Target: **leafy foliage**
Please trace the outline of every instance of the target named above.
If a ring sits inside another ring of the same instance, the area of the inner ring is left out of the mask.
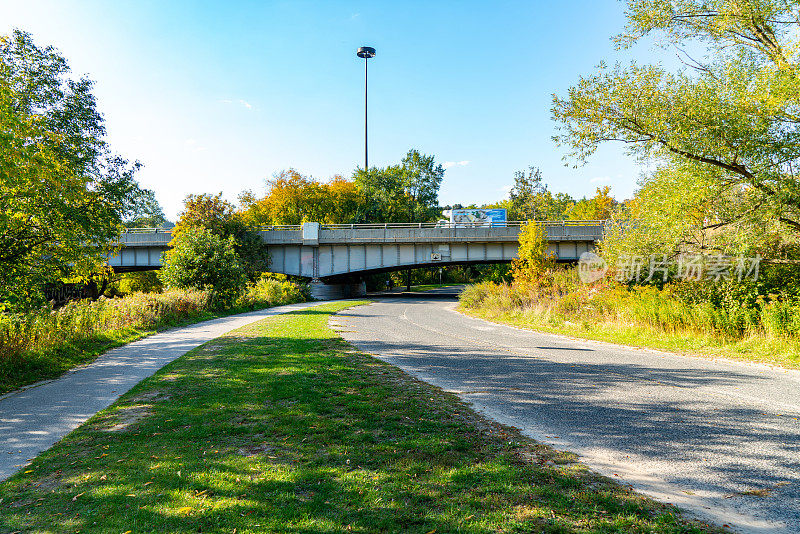
[[[243,219],[252,225],[282,225],[299,224],[309,221],[332,224],[342,223],[389,222],[423,222],[435,220],[439,214],[438,204],[438,193],[444,173],[442,165],[436,164],[433,156],[427,156],[412,148],[399,164],[383,168],[357,169],[351,181],[337,175],[326,183],[304,175],[293,169],[281,173],[267,182],[267,194],[259,199],[249,190],[240,196]]]
[[[146,293],[161,292],[163,287],[158,277],[157,271],[141,271],[137,272],[124,273],[116,280],[111,289],[115,295],[119,294],[126,295],[139,292]],[[105,296],[110,294],[108,289]]]
[[[590,199],[584,198],[576,201],[573,197],[566,193],[558,192],[554,193],[550,191],[539,168],[530,165],[527,171],[521,170],[514,173],[514,185],[511,190],[507,201],[483,206],[488,207],[507,208],[509,220],[525,221],[530,220],[586,220],[609,219],[612,210],[618,203],[610,193],[610,187],[597,188],[596,195]]]
[[[269,264],[269,258],[266,246],[256,231],[252,230],[243,217],[234,211],[234,206],[222,198],[222,193],[214,195],[206,194],[188,195],[185,200],[185,207],[176,226],[173,230],[173,243],[184,233],[193,229],[204,228],[224,239],[233,238],[234,247],[239,263],[250,280],[255,280],[261,272],[267,271]]]
[[[170,223],[166,218],[160,205],[155,197],[154,191],[146,189],[140,189],[134,196],[132,203],[128,209],[123,223],[126,228],[146,228],[167,227]]]
[[[364,203],[363,199],[359,194],[355,184],[337,175],[329,183],[322,183],[301,174],[292,168],[281,173],[267,182],[268,188],[266,196],[258,200],[252,192],[245,192],[240,198],[243,208],[243,217],[249,224],[258,226],[277,225],[295,225],[307,221],[326,223],[344,223],[356,221]]]
[[[736,236],[740,231],[748,232],[751,245],[771,243],[777,225],[784,232],[783,241],[795,239],[800,228],[800,189],[797,172],[800,149],[800,79],[797,72],[800,55],[800,21],[797,17],[798,2],[739,0],[629,0],[627,28],[617,39],[619,46],[629,46],[648,34],[656,34],[664,45],[677,47],[686,67],[677,72],[667,72],[660,65],[600,66],[597,73],[580,78],[564,97],[554,97],[553,116],[560,126],[556,141],[570,148],[569,156],[580,163],[606,141],[623,141],[634,156],[656,160],[666,170],[644,185],[645,190],[673,180],[676,175],[697,176],[701,190],[681,180],[688,189],[671,191],[674,204],[686,205],[685,191],[699,202],[690,209],[702,213],[702,221],[686,229],[694,233],[714,230]],[[705,45],[705,55],[693,59],[686,51],[687,47]],[[671,220],[665,224],[676,232],[681,222]],[[679,240],[698,240],[685,234]],[[675,205],[668,212],[679,213]],[[630,220],[629,227],[639,222]]]
[[[71,301],[57,311],[46,308],[18,314],[0,314],[0,394],[36,381],[57,376],[76,365],[89,362],[105,349],[141,337],[151,330],[174,325],[184,320],[206,316],[209,310],[208,293],[192,290],[173,290],[163,293],[137,293],[121,299],[108,299]]]
[[[162,255],[162,268],[159,272],[159,278],[166,287],[185,289],[193,288],[210,292],[212,302],[218,306],[230,306],[244,289],[246,284],[245,272],[239,261],[235,248],[236,243],[233,237],[224,238],[205,227],[198,226],[183,229],[171,242],[172,249]]]
[[[525,286],[539,285],[547,282],[549,277],[547,273],[554,265],[554,258],[548,247],[544,226],[534,221],[529,221],[522,228],[519,235],[518,257],[512,261],[512,272],[515,283]]]
[[[27,33],[16,31],[9,36],[0,37],[0,184],[0,307],[24,309],[41,301],[40,286],[64,276],[89,276],[103,271],[107,253],[113,249],[121,223],[139,190],[133,176],[139,166],[110,153],[103,139],[105,129],[102,117],[97,110],[90,79],[70,79],[67,61],[51,47],[37,47]]]
[[[602,188],[597,187],[595,196],[589,199],[584,198],[576,202],[565,211],[566,218],[572,220],[605,220],[610,219],[614,208],[619,204],[610,193],[610,186],[606,186]]]
[[[765,288],[773,285],[766,280],[740,282],[734,279],[720,282],[671,282],[660,288],[650,285],[629,287],[608,281],[586,284],[579,282],[576,269],[550,271],[547,283],[533,284],[497,284],[486,282],[469,287],[459,298],[462,306],[476,311],[484,317],[580,337],[672,350],[721,354],[731,357],[767,361],[795,368],[800,362],[800,299],[794,294],[777,294],[763,295]]]
[[[255,308],[259,308],[281,304],[289,304],[311,300],[310,289],[307,285],[291,282],[287,280],[279,280],[265,274],[260,277],[256,282],[249,284],[246,289],[239,297],[236,302],[236,307]]]
[[[435,220],[439,213],[438,206],[438,193],[444,174],[444,169],[441,164],[436,164],[433,156],[427,156],[412,148],[399,164],[382,168],[358,169],[354,175],[356,185],[365,198],[366,211],[363,216],[364,222],[423,222]]]

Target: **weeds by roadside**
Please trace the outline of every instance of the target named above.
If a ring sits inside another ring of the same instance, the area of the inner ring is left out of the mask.
[[[800,367],[800,304],[789,298],[776,296],[764,298],[740,284],[708,286],[686,283],[667,284],[662,289],[652,285],[631,287],[606,281],[590,284],[579,283],[575,269],[555,271],[539,285],[481,283],[467,287],[460,297],[461,309],[482,318],[504,322],[519,326],[618,343],[671,350],[701,353],[776,364],[793,368]]]
[[[56,310],[49,308],[18,314],[0,314],[0,394],[37,381],[58,376],[72,367],[92,361],[95,357],[109,348],[127,343],[163,329],[227,314],[308,300],[307,295],[301,287],[293,283],[264,279],[249,287],[239,298],[233,308],[220,310],[210,304],[208,292],[193,290],[171,290],[161,293],[135,293],[122,298],[74,301]]]

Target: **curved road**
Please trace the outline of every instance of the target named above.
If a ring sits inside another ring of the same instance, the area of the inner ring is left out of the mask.
[[[522,330],[464,316],[455,311],[455,297],[429,296],[391,298],[341,312],[331,322],[346,340],[428,382],[454,392],[491,418],[518,427],[535,439],[579,454],[584,463],[663,501],[676,504],[718,524],[727,524],[742,532],[800,532],[800,372],[690,357]]]

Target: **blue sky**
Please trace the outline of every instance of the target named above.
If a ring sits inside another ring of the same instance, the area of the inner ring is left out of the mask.
[[[378,55],[370,62],[370,165],[396,163],[412,147],[433,155],[448,167],[439,197],[442,204],[491,202],[506,197],[516,169],[539,165],[552,190],[579,196],[592,194],[597,186],[610,185],[617,198],[630,198],[641,170],[618,146],[606,146],[583,168],[564,167],[561,150],[550,140],[554,126],[550,118],[551,93],[561,94],[601,60],[648,58],[650,49],[617,54],[609,38],[624,26],[623,5],[615,0],[498,2],[348,2],[140,1],[0,0],[0,34],[17,27],[33,34],[37,43],[54,45],[67,58],[75,74],[86,74],[96,82],[95,93],[107,121],[108,137],[114,151],[145,164],[137,179],[146,187],[154,189],[168,216],[174,219],[187,193],[220,192],[233,202],[244,188],[264,192],[264,179],[289,166],[323,180],[335,174],[349,175],[363,160],[363,61],[354,56],[358,45],[375,46]]]

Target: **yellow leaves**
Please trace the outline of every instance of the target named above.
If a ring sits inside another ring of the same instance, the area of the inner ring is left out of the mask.
[[[327,184],[302,175],[293,169],[289,169],[268,182],[267,195],[260,199],[255,199],[251,194],[247,199],[247,208],[242,217],[251,225],[278,225],[301,224],[304,220],[325,223],[349,222],[360,202],[360,197],[355,183],[336,174]]]
[[[529,221],[522,227],[519,237],[520,244],[518,251],[518,257],[512,263],[512,270],[515,282],[526,284],[538,284],[553,261],[552,255],[548,250],[544,227],[536,221]]]
[[[193,511],[193,508],[189,506],[185,506],[185,507],[180,508],[176,511],[180,514],[186,515]]]

